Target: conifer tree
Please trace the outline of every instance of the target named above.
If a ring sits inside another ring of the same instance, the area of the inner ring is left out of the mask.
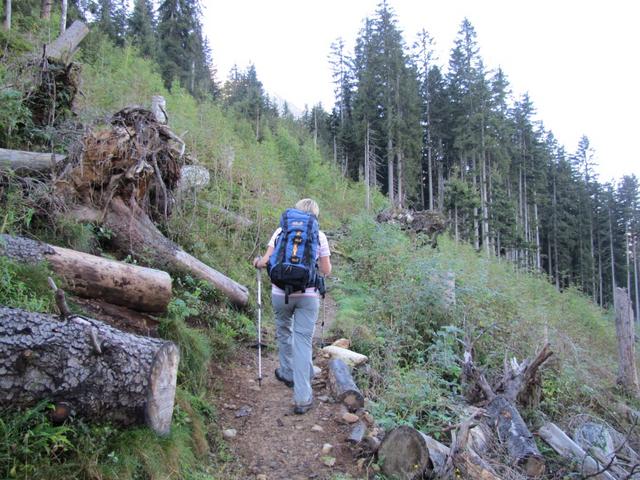
[[[156,46],[155,23],[153,12],[153,4],[148,0],[135,0],[133,11],[128,22],[128,36],[132,44],[137,47],[142,55],[148,58],[153,58],[156,53]]]

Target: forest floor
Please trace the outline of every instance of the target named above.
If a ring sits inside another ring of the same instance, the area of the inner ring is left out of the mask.
[[[274,371],[278,364],[275,339],[271,334],[263,342],[269,346],[263,349],[262,370],[263,374],[262,387],[257,384],[257,350],[251,345],[240,348],[234,358],[222,365],[217,365],[212,369],[216,384],[220,390],[214,393],[219,413],[219,426],[222,431],[230,429],[236,430],[236,436],[226,440],[232,460],[228,464],[231,470],[225,473],[231,478],[272,480],[281,479],[311,479],[324,480],[339,478],[339,474],[349,475],[353,478],[367,478],[366,467],[358,469],[357,459],[347,441],[351,426],[341,423],[339,405],[332,403],[326,380],[326,361],[319,352],[321,338],[322,304],[314,336],[314,365],[322,367],[322,373],[313,380],[314,407],[304,415],[294,415],[293,410],[293,391],[275,378]],[[326,306],[325,333],[329,329],[335,317],[336,303],[327,295]]]

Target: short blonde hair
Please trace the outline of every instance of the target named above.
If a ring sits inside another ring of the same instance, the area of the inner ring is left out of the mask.
[[[307,198],[299,200],[295,205],[295,208],[302,211],[306,212],[311,213],[317,217],[319,216],[319,208],[318,204],[314,200]]]

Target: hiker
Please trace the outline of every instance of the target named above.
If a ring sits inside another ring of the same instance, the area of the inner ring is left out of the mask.
[[[272,304],[276,319],[276,334],[278,346],[279,366],[275,371],[276,378],[294,390],[294,414],[304,414],[313,406],[313,397],[311,383],[313,377],[312,350],[312,340],[320,304],[319,282],[311,280],[304,290],[292,291],[289,287],[281,288],[274,284],[274,271],[278,269],[277,262],[283,259],[271,258],[277,247],[282,257],[287,246],[279,244],[284,241],[293,246],[293,263],[300,262],[302,267],[307,256],[303,253],[302,261],[294,256],[299,246],[303,252],[314,252],[316,257],[308,262],[315,278],[315,266],[325,277],[331,273],[330,250],[326,235],[316,227],[320,209],[313,199],[302,199],[296,203],[295,208],[286,211],[282,216],[281,225],[272,235],[264,255],[255,259],[253,264],[257,268],[269,267],[269,273],[272,279]],[[292,238],[289,242],[282,226],[289,224],[290,236],[300,238]],[[290,224],[306,222],[303,230],[296,230]],[[317,230],[317,236],[309,233]]]

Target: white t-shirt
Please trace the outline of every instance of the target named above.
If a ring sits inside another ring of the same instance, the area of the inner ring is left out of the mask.
[[[330,252],[329,244],[326,236],[323,231],[319,231],[319,247],[317,253],[316,259],[323,257],[329,257],[331,253]],[[319,296],[318,292],[316,291],[314,287],[309,287],[303,292],[296,292],[289,295],[290,297],[299,296]],[[275,248],[275,241],[282,230],[279,226],[274,233],[268,243],[269,247]],[[272,284],[272,295],[278,295],[285,296],[285,291]]]

